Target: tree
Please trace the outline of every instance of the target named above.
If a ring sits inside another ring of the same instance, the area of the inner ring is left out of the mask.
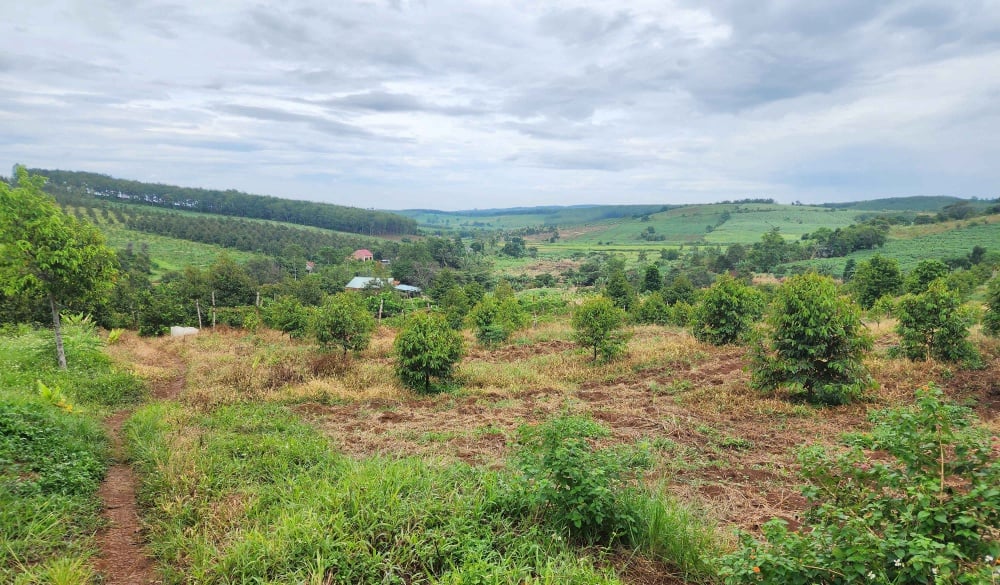
[[[46,297],[52,315],[58,364],[63,369],[67,368],[60,318],[62,308],[71,304],[83,304],[97,297],[112,286],[117,274],[116,253],[105,245],[105,238],[94,226],[63,213],[52,198],[42,192],[44,178],[30,175],[23,167],[17,166],[15,187],[0,182],[0,284],[5,294],[13,296],[26,292]]]
[[[751,354],[752,386],[761,390],[771,390],[783,386],[805,394],[807,401],[828,404],[842,404],[857,398],[874,382],[863,362],[864,353],[873,347],[872,337],[865,332],[857,306],[839,294],[833,279],[813,273],[807,273],[789,279],[777,289],[773,306],[768,318],[769,330],[753,348]]]
[[[457,284],[454,284],[444,292],[437,301],[440,307],[443,311],[450,326],[454,329],[458,330],[462,329],[463,322],[470,309],[470,305],[467,294],[463,288]]]
[[[949,270],[948,266],[942,261],[935,259],[926,259],[920,261],[914,269],[907,276],[905,283],[906,293],[919,294],[925,291],[931,282],[939,278],[947,277]]]
[[[658,267],[654,264],[647,267],[644,274],[642,289],[643,292],[649,292],[660,291],[662,287],[662,277]]]
[[[527,323],[527,316],[517,299],[512,296],[502,297],[499,301],[495,295],[487,295],[470,310],[470,319],[476,330],[476,337],[480,344],[488,346],[495,345],[506,341],[513,332],[524,327]]]
[[[346,356],[348,350],[359,351],[368,347],[375,325],[374,319],[368,310],[362,297],[352,292],[343,292],[330,296],[324,304],[315,311],[311,324],[312,333],[323,346],[340,346]]]
[[[736,343],[744,339],[753,323],[760,317],[764,307],[763,296],[755,289],[728,275],[723,275],[708,289],[695,309],[693,319],[693,334],[698,340],[716,345],[722,345]]]
[[[636,302],[636,297],[635,290],[629,282],[623,269],[616,269],[610,275],[605,290],[605,295],[613,301],[615,305],[622,308],[627,312],[631,310]]]
[[[901,292],[903,284],[903,278],[896,260],[876,254],[868,260],[858,263],[857,268],[851,280],[851,287],[857,300],[863,308],[868,309],[881,297],[887,295],[896,296]]]
[[[575,341],[584,347],[592,348],[594,362],[600,356],[603,361],[609,361],[623,352],[627,338],[621,331],[626,319],[626,312],[615,305],[613,301],[603,296],[598,296],[586,300],[574,313],[571,320]]]
[[[896,312],[898,322],[896,330],[901,339],[900,348],[903,355],[912,360],[922,361],[929,356],[942,361],[965,363],[976,367],[981,361],[978,351],[968,339],[971,316],[961,308],[957,294],[948,289],[942,278],[932,282],[925,292],[917,295],[907,294],[898,301]]]
[[[436,314],[420,312],[410,316],[394,341],[394,350],[396,357],[396,371],[401,380],[406,386],[425,393],[433,392],[432,380],[446,381],[450,378],[455,364],[460,360],[463,354],[463,344],[461,334],[450,328],[442,316]]]
[[[283,295],[265,304],[263,314],[265,324],[288,334],[290,338],[299,338],[307,331],[310,316],[308,310],[293,296]]]
[[[670,323],[671,310],[664,300],[661,292],[653,292],[644,298],[639,305],[635,313],[635,322],[643,324],[649,324],[666,325]]]

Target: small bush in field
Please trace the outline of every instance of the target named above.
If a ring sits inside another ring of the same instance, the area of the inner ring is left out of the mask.
[[[700,303],[696,306],[693,316],[693,334],[698,340],[716,345],[721,345],[737,343],[745,339],[753,323],[759,319],[764,307],[764,301],[760,292],[730,276],[724,274],[705,293]]]
[[[574,340],[582,346],[593,350],[593,360],[610,361],[624,352],[627,338],[621,330],[625,323],[626,317],[625,311],[615,306],[612,300],[602,296],[586,299],[577,309],[572,316],[571,323],[574,330]]]
[[[864,353],[872,348],[873,342],[864,329],[857,306],[839,294],[833,279],[813,273],[807,273],[789,279],[777,289],[773,305],[768,318],[768,329],[751,351],[752,386],[762,390],[771,390],[784,386],[805,395],[807,401],[827,404],[842,404],[858,398],[874,382],[863,363]]]
[[[263,320],[266,325],[272,328],[277,329],[287,334],[292,338],[299,338],[305,335],[308,328],[309,318],[309,310],[301,304],[299,300],[292,296],[283,295],[265,305],[263,312]]]
[[[396,357],[396,371],[402,382],[410,388],[426,393],[434,390],[433,381],[447,381],[451,376],[455,364],[461,359],[463,352],[463,344],[461,335],[449,327],[447,321],[440,315],[428,313],[414,313],[406,322],[394,341],[394,349]]]
[[[961,362],[974,367],[981,364],[981,356],[968,338],[969,328],[973,320],[969,314],[961,308],[957,294],[948,289],[944,281],[940,279],[930,284],[925,292],[917,295],[906,295],[899,300],[896,312],[898,322],[896,331],[900,338],[900,350],[905,357],[919,361],[931,357],[942,361]]]
[[[671,308],[666,303],[661,293],[657,291],[646,296],[640,303],[635,312],[634,319],[637,323],[644,324],[649,324],[666,325],[670,324]]]
[[[932,386],[918,390],[916,406],[882,411],[873,415],[873,433],[852,437],[853,449],[845,453],[831,454],[821,447],[809,447],[800,454],[801,471],[808,485],[802,491],[811,506],[805,518],[806,528],[791,532],[783,520],[775,519],[762,526],[763,541],[743,533],[738,551],[720,559],[720,575],[726,585],[756,584],[785,585],[876,583],[880,585],[929,584],[940,585],[997,583],[995,559],[1000,555],[996,534],[1000,527],[1000,462],[993,456],[989,431],[976,425],[970,410],[945,403],[941,391]],[[863,449],[883,451],[889,456],[870,461]]]
[[[480,344],[487,346],[493,346],[505,342],[513,332],[524,327],[527,323],[527,316],[516,297],[512,296],[505,296],[499,299],[494,295],[487,295],[478,303],[474,306],[469,314],[469,318],[475,329],[476,337]]]
[[[375,325],[375,321],[360,295],[349,292],[334,294],[314,313],[310,326],[317,340],[325,347],[340,346],[345,356],[349,350],[358,351],[368,348]]]
[[[516,464],[526,480],[529,496],[555,526],[582,540],[610,542],[624,535],[627,528],[639,520],[634,515],[635,507],[625,505],[638,471],[650,464],[648,454],[634,449],[595,449],[591,440],[608,436],[611,431],[590,419],[571,415],[562,415],[535,426],[523,426],[519,430]]]
[[[866,309],[870,309],[878,299],[886,295],[895,296],[902,291],[904,282],[897,260],[876,254],[868,260],[859,263],[850,283],[851,290],[861,306]]]

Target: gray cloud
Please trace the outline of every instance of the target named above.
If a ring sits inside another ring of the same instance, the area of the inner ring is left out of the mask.
[[[843,0],[835,2],[644,0],[621,4],[574,0],[528,5],[457,0],[328,3],[312,0],[253,4],[183,0],[137,3],[120,0],[57,0],[22,5],[0,22],[0,158],[33,166],[84,169],[134,178],[268,193],[366,206],[459,208],[558,203],[709,201],[765,192],[790,201],[919,194],[923,188],[960,195],[995,196],[1000,137],[1000,12],[992,0],[956,3],[945,0]]]

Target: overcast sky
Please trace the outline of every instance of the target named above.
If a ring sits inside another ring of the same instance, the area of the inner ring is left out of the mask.
[[[789,0],[521,2],[450,0],[348,2],[340,0],[146,2],[141,0],[0,0],[0,163],[96,172],[132,179],[251,192],[369,207],[459,209],[551,204],[701,202],[755,196],[815,202],[909,195],[1000,197],[1000,0],[965,1]]]

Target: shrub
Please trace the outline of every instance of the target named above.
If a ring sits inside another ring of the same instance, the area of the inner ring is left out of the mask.
[[[988,309],[983,318],[983,328],[986,333],[992,336],[1000,337],[1000,277],[993,278],[988,287],[987,298]]]
[[[931,282],[939,278],[948,277],[949,269],[947,265],[939,260],[935,259],[926,259],[920,261],[917,265],[907,276],[905,283],[905,289],[907,293],[915,294],[919,294],[925,291]]]
[[[972,321],[969,314],[961,308],[956,294],[948,289],[942,279],[933,282],[926,291],[918,295],[907,295],[899,300],[896,311],[898,322],[896,330],[900,338],[900,350],[905,357],[919,361],[930,357],[943,361],[964,363],[970,366],[977,366],[981,361],[978,351],[967,338],[969,333],[968,328]]]
[[[865,351],[872,349],[873,341],[864,330],[858,308],[846,298],[840,296],[832,279],[812,272],[791,278],[778,288],[768,320],[769,329],[753,348],[751,357],[752,385],[757,389],[772,390],[783,385],[804,394],[807,400],[826,404],[842,404],[857,398],[874,382],[862,361]]]
[[[608,436],[609,430],[588,418],[564,414],[536,426],[520,427],[515,462],[526,481],[528,496],[557,529],[564,530],[574,537],[591,542],[601,541],[610,542],[625,534],[627,527],[638,520],[632,507],[624,505],[638,471],[650,464],[648,453],[639,450],[617,448],[595,449],[590,441]]]
[[[607,283],[605,287],[604,294],[613,301],[614,305],[623,309],[626,311],[630,311],[636,303],[637,297],[634,289],[628,280],[624,271],[620,269],[615,269],[610,275]]]
[[[849,452],[831,455],[821,447],[810,447],[800,454],[802,474],[807,483],[803,493],[811,505],[805,519],[808,528],[797,532],[790,531],[783,520],[775,519],[762,526],[763,542],[743,533],[739,550],[721,559],[720,572],[726,585],[757,583],[767,585],[875,583],[882,584],[975,584],[996,582],[993,561],[1000,553],[1000,546],[995,539],[1000,515],[1000,463],[992,456],[989,432],[977,426],[970,410],[946,404],[940,390],[931,386],[918,390],[916,406],[874,413],[872,434],[851,438],[854,447]],[[887,452],[888,456],[869,461],[862,448]]]
[[[349,292],[334,294],[314,313],[310,327],[319,342],[325,346],[340,346],[345,354],[350,350],[359,351],[368,347],[375,325],[374,319],[368,311],[362,298],[357,294]]]
[[[598,296],[585,300],[574,313],[571,320],[575,341],[583,347],[592,348],[594,360],[610,361],[624,352],[627,340],[627,336],[621,331],[626,319],[626,312],[615,306],[611,300],[606,297]]]
[[[667,305],[660,292],[653,292],[643,299],[636,310],[634,318],[637,323],[648,324],[666,325],[670,323],[671,313],[671,308]]]
[[[303,306],[299,300],[292,296],[282,295],[273,301],[266,303],[263,312],[263,321],[267,326],[281,331],[288,334],[292,338],[299,338],[305,335],[308,328],[309,318],[309,311]]]
[[[705,293],[701,301],[694,310],[693,318],[693,334],[698,340],[716,345],[732,344],[744,340],[752,325],[760,316],[764,307],[763,297],[758,291],[727,275],[723,275]]]
[[[868,260],[859,263],[851,281],[851,288],[860,305],[868,310],[881,297],[886,295],[895,296],[901,292],[903,285],[903,278],[896,260],[876,254]]]
[[[433,381],[445,381],[450,378],[455,364],[461,359],[463,352],[462,336],[450,328],[442,316],[428,313],[414,313],[406,322],[394,341],[394,349],[396,357],[396,371],[402,382],[408,387],[425,393],[434,391]]]
[[[478,342],[489,347],[506,341],[513,332],[524,327],[527,322],[527,316],[515,296],[506,296],[500,299],[494,295],[486,295],[470,312],[470,319],[476,330],[476,335]]]

